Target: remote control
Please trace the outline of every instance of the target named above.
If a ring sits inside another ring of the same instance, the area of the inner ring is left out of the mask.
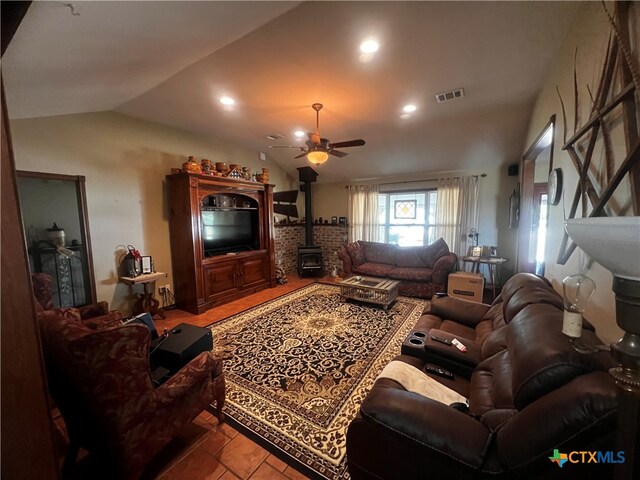
[[[448,345],[452,345],[452,341],[448,339],[433,335],[431,335],[431,339],[438,342]]]
[[[450,372],[449,371],[439,367],[432,365],[427,364],[429,365],[426,365],[425,369],[428,373],[432,373],[449,379],[454,379],[454,375]]]

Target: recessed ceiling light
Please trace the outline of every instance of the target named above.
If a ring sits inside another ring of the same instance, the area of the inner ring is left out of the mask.
[[[219,99],[221,104],[227,106],[231,106],[235,104],[235,100],[232,98],[228,96],[224,96]]]
[[[416,105],[410,104],[408,104],[404,106],[402,110],[406,113],[410,113],[416,111],[417,109]]]
[[[360,51],[363,53],[373,53],[379,50],[379,44],[374,40],[370,39],[361,43],[360,47]]]
[[[294,136],[297,138],[301,138],[305,136],[305,132],[301,130],[298,130],[294,132]]]

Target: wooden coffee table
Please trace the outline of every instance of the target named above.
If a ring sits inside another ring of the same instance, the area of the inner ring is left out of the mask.
[[[398,296],[398,281],[380,278],[360,276],[353,276],[340,282],[341,294],[345,298],[381,305],[387,310],[389,306]]]

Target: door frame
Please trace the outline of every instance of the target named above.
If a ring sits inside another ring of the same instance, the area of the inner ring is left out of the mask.
[[[517,239],[516,252],[516,273],[522,272],[535,273],[535,265],[533,271],[531,271],[531,266],[528,260],[528,254],[530,247],[530,229],[533,217],[534,180],[535,166],[536,159],[545,149],[550,148],[549,161],[549,174],[553,166],[555,127],[556,117],[554,113],[522,157],[520,172],[520,215]],[[552,132],[549,144],[546,138],[546,135],[550,128]]]
[[[87,204],[86,189],[86,177],[79,175],[71,175],[52,173],[16,170],[17,177],[50,180],[70,181],[75,183],[79,218],[80,230],[86,251],[87,273],[87,277],[85,281],[87,285],[86,300],[86,304],[92,304],[96,302],[97,298],[92,251]]]

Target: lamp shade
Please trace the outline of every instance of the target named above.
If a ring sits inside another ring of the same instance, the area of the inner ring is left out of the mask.
[[[328,155],[327,152],[319,150],[313,150],[309,152],[308,151],[307,157],[310,162],[316,165],[318,165],[322,164],[328,159]]]
[[[595,217],[565,220],[565,229],[574,242],[590,257],[608,270],[615,276],[632,280],[640,281],[640,221],[640,217],[635,216],[631,217]]]

